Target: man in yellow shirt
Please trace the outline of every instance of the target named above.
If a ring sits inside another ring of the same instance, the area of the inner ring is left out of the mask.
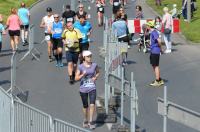
[[[65,45],[66,57],[68,65],[68,70],[69,80],[70,84],[73,84],[74,83],[75,71],[77,67],[77,64],[79,56],[80,49],[79,42],[81,41],[82,37],[82,36],[81,32],[77,29],[73,27],[73,23],[72,22],[68,22],[66,25],[65,29],[62,34],[63,42]]]

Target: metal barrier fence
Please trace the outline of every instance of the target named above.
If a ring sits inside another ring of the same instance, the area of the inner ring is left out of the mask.
[[[114,90],[117,89],[121,92],[121,109],[120,118],[121,118],[120,122],[120,126],[124,128],[124,94],[125,94],[130,97],[130,111],[131,119],[130,126],[130,130],[131,132],[135,132],[135,114],[138,113],[138,108],[137,104],[138,100],[137,91],[135,86],[135,82],[133,79],[133,73],[131,73],[131,80],[130,82],[124,79],[125,72],[125,68],[122,64],[122,62],[127,60],[124,60],[124,53],[127,53],[128,47],[128,43],[122,42],[118,42],[118,40],[115,32],[112,31],[111,24],[109,26],[109,21],[105,16],[104,21],[105,19],[104,38],[104,44],[102,49],[104,50],[105,62],[105,101],[104,106],[106,110],[106,114],[110,114],[108,112],[108,102],[111,97],[114,96]],[[102,51],[103,50],[99,51],[102,52]]]
[[[10,131],[11,125],[11,107],[12,103],[11,98],[7,92],[5,91],[0,87],[0,132],[10,132],[11,130]]]
[[[29,28],[29,45],[28,50],[20,60],[21,61],[25,59],[28,55],[32,55],[33,58],[39,61],[40,59],[33,53],[33,49],[37,54],[41,54],[40,53],[34,46],[35,34],[35,25],[31,25]]]
[[[90,132],[90,131],[76,126],[72,124],[68,123],[58,119],[54,119],[54,132]]]
[[[52,123],[52,121],[51,116],[30,106],[26,104],[22,103],[18,101],[14,101],[14,119],[15,131],[13,132],[53,132]]]
[[[90,132],[90,131],[75,125],[56,119],[53,120],[52,116],[41,111],[24,103],[17,99],[11,94],[8,94],[4,89],[0,87],[0,132]]]

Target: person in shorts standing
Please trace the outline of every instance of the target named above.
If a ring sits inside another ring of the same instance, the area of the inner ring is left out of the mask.
[[[47,43],[48,47],[47,51],[48,49],[48,54],[49,62],[52,62],[53,60],[51,55],[52,53],[52,44],[51,40],[52,36],[50,28],[51,25],[54,21],[53,12],[52,14],[52,9],[53,8],[49,7],[45,10],[47,11],[47,15],[43,17],[40,25],[40,28],[44,28],[45,29],[44,33],[45,31],[45,40]]]
[[[25,4],[23,1],[21,4],[21,7],[18,11],[18,15],[22,23],[20,27],[21,29],[21,37],[23,45],[24,46],[28,44],[27,37],[28,39],[28,31],[30,18],[30,14],[28,9],[27,9]]]
[[[82,55],[84,59],[83,63],[80,65],[79,65],[77,70],[75,79],[76,81],[80,80],[80,95],[82,100],[83,106],[83,115],[84,113],[83,127],[88,127],[91,129],[95,129],[95,124],[93,120],[95,111],[96,92],[96,81],[99,76],[99,69],[97,64],[92,62],[92,55],[91,51],[90,51],[86,50],[88,51],[83,51]],[[90,101],[88,104],[88,96]]]
[[[11,47],[13,52],[17,50],[18,50],[19,39],[20,33],[20,27],[21,23],[20,19],[17,14],[17,10],[16,8],[12,8],[11,10],[11,14],[8,18],[6,23],[10,37],[10,41]]]
[[[150,32],[150,47],[151,51],[150,56],[150,64],[152,65],[153,69],[154,72],[156,77],[155,82],[154,80],[151,84],[150,82],[150,86],[153,86],[158,87],[164,84],[164,82],[161,78],[160,76],[160,72],[159,63],[160,55],[162,52],[161,42],[161,38],[158,32],[155,28],[155,23],[152,21],[148,21],[146,25]]]
[[[58,14],[54,14],[54,22],[52,23],[51,30],[52,36],[53,50],[56,61],[56,67],[63,67],[62,58],[62,50],[63,46],[62,37],[63,26],[63,22],[58,19],[60,18]]]

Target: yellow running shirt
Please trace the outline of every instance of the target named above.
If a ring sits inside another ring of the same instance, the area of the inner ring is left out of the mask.
[[[75,28],[71,31],[67,29],[64,30],[62,34],[62,37],[65,41],[65,51],[80,52],[79,41],[80,38],[81,40],[82,36],[81,32],[77,29],[76,30]]]

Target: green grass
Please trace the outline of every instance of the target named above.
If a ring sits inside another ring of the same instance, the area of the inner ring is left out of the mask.
[[[5,23],[7,18],[10,14],[10,9],[14,7],[17,8],[21,7],[20,6],[20,3],[23,2],[27,3],[26,4],[26,7],[28,7],[32,4],[38,0],[0,0],[0,14],[4,15],[3,16],[4,22]]]
[[[180,24],[182,34],[188,39],[186,40],[189,40],[195,43],[200,43],[200,24],[199,26],[200,20],[200,1],[198,0],[197,3],[198,8],[196,12],[194,13],[194,17],[192,18],[191,23],[185,22],[184,23],[182,15],[181,17],[181,26]],[[173,4],[177,4],[177,9],[180,10],[181,10],[182,2],[182,0],[162,0],[162,6],[156,6],[155,4],[155,0],[147,0],[147,3],[156,11],[161,15],[163,14],[163,10],[162,12],[164,6],[167,6],[171,11],[172,7]]]

